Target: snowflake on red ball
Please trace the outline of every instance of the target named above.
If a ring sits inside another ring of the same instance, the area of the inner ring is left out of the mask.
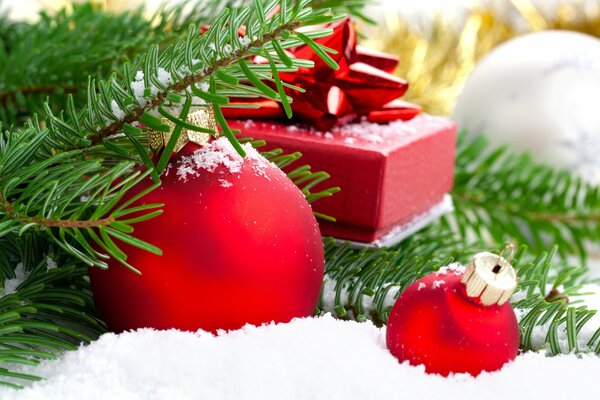
[[[466,373],[477,375],[483,371],[495,371],[517,356],[519,343],[519,329],[514,311],[508,300],[516,287],[516,273],[510,262],[501,256],[486,252],[475,255],[466,268],[456,264],[443,268],[416,281],[403,292],[393,307],[388,320],[386,343],[391,353],[401,361],[407,361],[413,365],[424,365],[427,372],[446,376],[452,373]]]

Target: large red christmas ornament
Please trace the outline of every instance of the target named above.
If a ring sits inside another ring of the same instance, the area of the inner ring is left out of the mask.
[[[310,206],[298,188],[275,166],[266,160],[248,144],[244,146],[248,156],[243,160],[225,138],[221,138],[172,164],[162,180],[162,186],[142,198],[143,203],[164,203],[164,215],[135,225],[135,236],[161,248],[164,255],[158,256],[127,245],[121,246],[128,256],[127,261],[143,273],[138,275],[114,262],[107,271],[92,267],[90,275],[95,300],[108,327],[115,332],[144,327],[162,329],[175,328],[191,330],[237,329],[248,323],[286,322],[295,317],[310,316],[317,303],[323,278],[324,258],[321,236]]]
[[[465,270],[459,267],[448,267],[419,279],[402,293],[393,307],[388,320],[386,343],[391,353],[401,361],[407,361],[413,365],[424,365],[427,372],[446,376],[452,373],[469,373],[475,376],[484,371],[495,371],[516,357],[519,344],[519,330],[514,311],[507,301],[516,286],[516,275],[514,269],[506,259],[488,252],[476,254]]]

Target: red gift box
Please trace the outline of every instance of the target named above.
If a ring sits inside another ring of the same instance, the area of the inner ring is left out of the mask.
[[[244,135],[268,141],[267,149],[280,148],[289,151],[299,151],[303,154],[302,162],[311,165],[313,170],[324,170],[332,176],[327,185],[341,187],[341,192],[313,204],[315,211],[335,217],[337,222],[321,221],[322,234],[362,242],[373,242],[397,227],[404,225],[441,202],[452,186],[453,182],[456,136],[456,125],[447,119],[426,115],[422,115],[408,121],[395,121],[384,125],[365,121],[340,125],[327,132],[321,132],[311,127],[270,122],[257,122],[250,120],[230,120],[231,127],[242,130]]]
[[[332,177],[326,184],[341,187],[341,192],[313,204],[316,211],[337,218],[337,223],[321,222],[322,234],[377,245],[393,243],[404,237],[447,209],[445,195],[452,188],[456,139],[456,125],[449,120],[425,115],[418,116],[420,107],[398,100],[408,89],[408,82],[391,74],[399,61],[397,57],[359,47],[354,26],[348,18],[328,26],[334,31],[332,35],[317,40],[318,44],[336,50],[330,55],[339,67],[333,70],[306,45],[288,49],[291,56],[314,61],[314,68],[301,68],[297,71],[280,74],[281,79],[303,90],[286,89],[286,94],[293,100],[290,105],[296,120],[281,124],[286,115],[281,105],[273,100],[259,100],[260,108],[249,108],[247,103],[256,103],[255,99],[235,99],[223,111],[233,127],[242,131],[243,135],[266,140],[270,148],[282,148],[288,151],[300,151],[303,155],[302,162],[311,165],[312,169],[327,171]],[[259,63],[268,62],[257,56],[253,61]],[[258,118],[264,122],[252,122]]]

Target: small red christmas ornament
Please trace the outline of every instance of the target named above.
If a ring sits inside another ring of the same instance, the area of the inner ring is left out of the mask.
[[[323,278],[324,254],[318,226],[310,206],[300,191],[281,170],[265,159],[248,144],[244,145],[247,157],[242,159],[225,138],[220,138],[173,163],[162,178],[162,186],[142,198],[143,203],[164,203],[164,215],[135,225],[135,236],[161,248],[164,255],[158,256],[128,245],[122,245],[130,263],[140,270],[143,275],[138,275],[114,262],[107,271],[92,267],[90,275],[95,300],[108,327],[115,332],[144,327],[163,329],[203,330],[236,329],[248,323],[286,322],[295,317],[310,316],[317,303]]]
[[[424,365],[427,372],[446,376],[452,373],[468,373],[475,376],[484,371],[495,371],[517,356],[519,343],[519,330],[514,311],[507,301],[515,289],[517,281],[515,271],[508,261],[502,257],[488,252],[483,252],[475,255],[466,269],[450,266],[417,280],[402,293],[393,307],[388,320],[386,343],[391,353],[401,361],[407,361],[413,365]]]

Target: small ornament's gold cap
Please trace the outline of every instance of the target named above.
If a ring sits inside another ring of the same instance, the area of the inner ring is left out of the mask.
[[[510,263],[514,250],[514,245],[509,245],[498,255],[488,252],[482,252],[475,255],[468,265],[462,278],[468,296],[478,298],[482,304],[488,306],[496,304],[501,305],[507,301],[513,293],[517,285],[517,276],[515,271]],[[501,256],[509,247],[512,250],[508,260]]]
[[[214,115],[214,111],[212,107],[199,107],[189,114],[186,123],[214,131],[214,136],[218,136],[218,132]],[[191,142],[203,146],[210,140],[211,134],[183,128],[173,151],[178,152],[184,147],[186,143]],[[148,141],[150,146],[153,151],[158,151],[166,146],[176,125],[165,117],[161,120],[170,127],[170,132],[159,132],[148,128]]]

